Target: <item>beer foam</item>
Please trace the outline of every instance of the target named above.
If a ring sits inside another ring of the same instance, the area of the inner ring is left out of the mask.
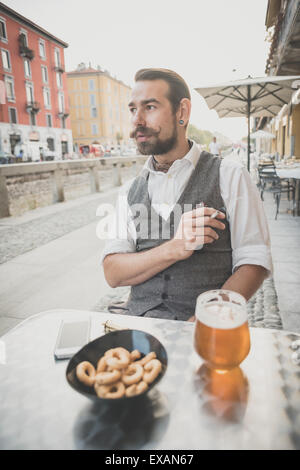
[[[236,328],[240,326],[247,321],[247,313],[246,308],[234,303],[228,302],[221,302],[223,303],[218,302],[210,302],[205,305],[201,305],[196,311],[196,315],[197,319],[207,326],[212,328],[225,329],[229,329]]]

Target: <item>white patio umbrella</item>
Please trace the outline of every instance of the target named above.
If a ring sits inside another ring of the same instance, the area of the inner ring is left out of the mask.
[[[273,134],[269,132],[263,130],[259,130],[250,134],[250,137],[256,139],[274,139],[276,136]]]
[[[248,160],[247,165],[249,171],[250,168],[250,117],[276,116],[281,109],[283,105],[289,103],[294,90],[300,86],[300,76],[270,76],[258,78],[253,78],[249,76],[248,78],[212,86],[195,88],[196,91],[205,99],[209,109],[215,109],[220,117],[247,117],[248,121]]]
[[[256,151],[259,152],[261,151],[261,145],[262,141],[267,140],[269,141],[275,138],[276,136],[273,134],[269,132],[263,130],[259,130],[250,134],[250,138],[255,139],[256,143]]]

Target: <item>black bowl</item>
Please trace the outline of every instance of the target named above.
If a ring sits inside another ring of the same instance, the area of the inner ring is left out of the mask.
[[[66,376],[68,382],[76,391],[93,400],[111,403],[120,402],[136,399],[141,397],[148,393],[159,381],[165,373],[167,368],[167,353],[160,341],[150,334],[139,330],[117,330],[109,333],[94,340],[86,345],[71,358],[67,367]],[[157,357],[162,363],[162,370],[156,380],[150,384],[147,390],[142,394],[131,397],[124,397],[117,399],[113,399],[99,398],[96,394],[93,387],[88,387],[78,380],[76,374],[76,368],[79,363],[83,361],[89,361],[96,367],[98,360],[107,350],[117,347],[123,347],[131,352],[136,349],[141,352],[142,357],[150,352],[155,352]]]

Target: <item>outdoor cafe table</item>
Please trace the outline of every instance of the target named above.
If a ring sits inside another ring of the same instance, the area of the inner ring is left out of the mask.
[[[203,371],[203,363],[193,350],[194,323],[135,317],[87,311],[65,310],[61,309],[44,312],[29,318],[0,338],[1,355],[0,374],[1,393],[0,410],[0,449],[149,449],[153,450],[202,449],[300,449],[300,367],[291,361],[291,345],[300,335],[285,331],[250,328],[251,350],[238,372],[243,379],[237,386],[237,391],[226,388],[226,377],[222,387],[222,375],[219,374],[217,390],[211,387]],[[168,355],[168,367],[166,373],[154,389],[133,407],[128,405],[122,408],[95,403],[72,389],[67,382],[65,374],[68,360],[55,361],[53,354],[61,319],[80,320],[91,318],[91,340],[103,334],[103,322],[109,319],[120,326],[143,330],[155,336],[163,343]]]

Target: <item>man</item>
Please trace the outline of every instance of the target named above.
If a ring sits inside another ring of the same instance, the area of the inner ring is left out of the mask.
[[[209,150],[211,154],[217,156],[221,156],[220,147],[218,143],[216,141],[216,137],[213,137],[213,141],[209,144]]]
[[[173,71],[162,69],[143,69],[137,72],[129,108],[131,113],[132,130],[131,137],[135,138],[140,154],[150,155],[141,173],[121,190],[117,206],[118,225],[126,235],[107,242],[102,257],[105,277],[110,286],[131,286],[130,297],[123,310],[125,314],[184,320],[193,320],[197,296],[205,291],[217,288],[229,289],[240,293],[248,300],[257,290],[272,268],[267,224],[259,194],[246,169],[233,161],[222,160],[206,152],[201,152],[198,146],[187,139],[186,132],[191,110],[191,99],[189,90],[183,79]],[[125,196],[127,210],[118,210]]]

